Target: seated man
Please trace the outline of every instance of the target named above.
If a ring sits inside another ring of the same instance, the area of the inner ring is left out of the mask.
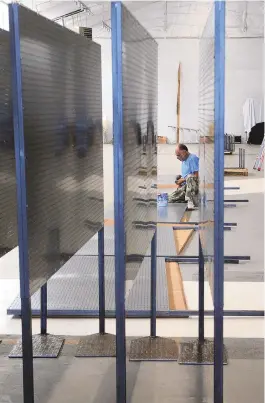
[[[177,176],[176,179],[177,190],[174,191],[169,197],[169,202],[174,203],[183,202],[188,201],[188,209],[193,209],[198,206],[199,179],[199,158],[194,154],[189,153],[187,146],[183,144],[178,144],[175,152],[177,159],[182,162],[182,174]]]

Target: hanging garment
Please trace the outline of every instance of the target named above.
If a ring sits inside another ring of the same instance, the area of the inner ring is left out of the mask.
[[[258,110],[258,118],[257,123],[265,122],[264,121],[264,101],[265,100],[261,99],[257,102],[256,103],[256,108],[257,106],[256,110]]]
[[[264,122],[263,122],[256,124],[250,131],[247,143],[250,144],[261,145],[264,137]]]
[[[248,136],[253,126],[254,127],[256,123],[255,115],[255,111],[254,100],[250,98],[247,98],[243,106],[243,110],[244,124],[245,131],[247,135]]]

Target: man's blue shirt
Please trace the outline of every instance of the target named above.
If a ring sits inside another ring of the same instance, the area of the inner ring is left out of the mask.
[[[182,177],[185,178],[189,175],[199,171],[199,158],[194,154],[190,154],[186,160],[182,162]]]

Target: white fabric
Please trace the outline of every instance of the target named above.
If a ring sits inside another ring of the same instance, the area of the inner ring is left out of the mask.
[[[265,122],[264,121],[264,100],[262,99],[260,99],[258,103],[259,109],[259,114],[257,123]]]
[[[253,126],[254,127],[256,123],[255,115],[255,111],[254,100],[250,98],[247,98],[243,106],[244,128],[248,136]]]

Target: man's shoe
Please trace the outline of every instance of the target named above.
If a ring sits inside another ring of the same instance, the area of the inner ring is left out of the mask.
[[[197,208],[195,206],[193,202],[194,201],[188,201],[187,205],[187,209],[189,210],[193,210]]]

